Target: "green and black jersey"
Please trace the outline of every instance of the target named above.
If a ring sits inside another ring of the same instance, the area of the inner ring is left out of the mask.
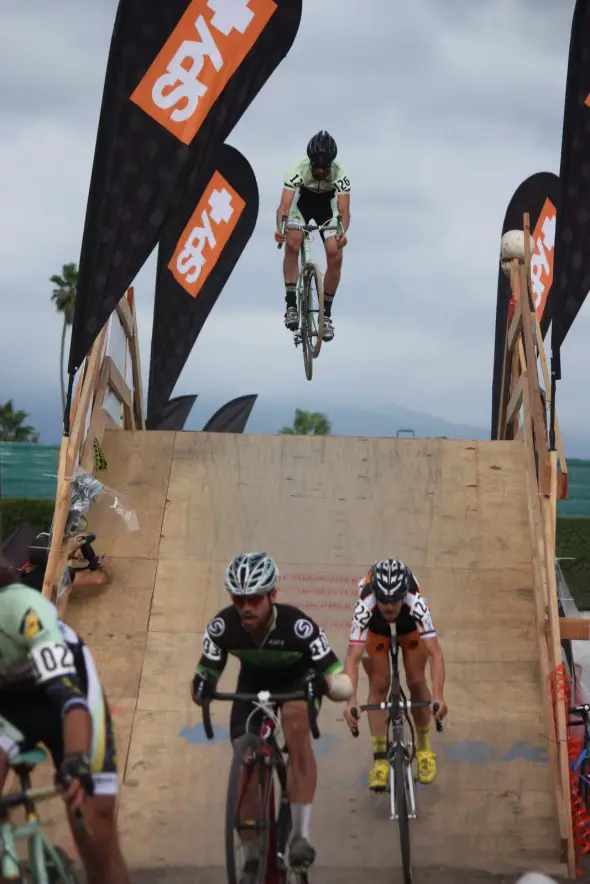
[[[203,634],[203,648],[196,672],[208,673],[216,680],[221,676],[230,653],[241,661],[241,673],[255,676],[256,680],[270,676],[275,684],[278,678],[283,685],[289,685],[306,674],[311,668],[322,675],[332,675],[343,670],[340,661],[330,646],[323,630],[299,608],[289,604],[278,603],[274,605],[272,624],[262,645],[257,645],[243,627],[237,609],[231,605],[222,610],[208,623]]]

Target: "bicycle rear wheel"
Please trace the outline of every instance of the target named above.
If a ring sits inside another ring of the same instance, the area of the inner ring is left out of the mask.
[[[265,881],[269,857],[269,846],[275,823],[271,796],[274,786],[273,765],[258,735],[253,733],[245,733],[235,747],[229,775],[226,806],[226,868],[228,884],[238,884],[245,864],[257,864],[256,881],[261,884]],[[235,856],[241,850],[241,859]]]
[[[412,877],[411,847],[409,821],[409,797],[407,791],[407,774],[405,753],[402,745],[396,745],[393,762],[395,775],[395,803],[398,820],[404,884],[411,884]]]
[[[319,355],[323,341],[324,327],[324,297],[323,276],[317,263],[307,263],[303,270],[303,281],[307,296],[309,343],[312,356],[315,360]]]

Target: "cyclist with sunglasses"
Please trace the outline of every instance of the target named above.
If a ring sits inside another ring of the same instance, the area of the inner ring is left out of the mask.
[[[333,701],[345,702],[351,696],[351,683],[321,628],[304,612],[294,605],[276,602],[279,572],[274,560],[262,551],[239,554],[229,562],[224,574],[224,583],[232,602],[212,618],[203,632],[202,653],[192,683],[192,698],[198,705],[213,690],[224,669],[230,654],[238,658],[241,663],[236,691],[250,693],[262,691],[286,693],[302,689],[311,669],[315,674],[313,680],[317,696],[327,695]],[[282,705],[281,713],[283,730],[289,753],[289,793],[292,821],[289,861],[293,868],[306,868],[315,861],[315,851],[309,842],[309,824],[317,776],[316,763],[311,744],[306,701],[291,701]],[[254,707],[249,702],[233,701],[230,716],[230,738],[233,744],[245,733],[247,719]],[[258,860],[246,855],[245,873],[240,884],[256,881]],[[253,727],[260,726],[256,715],[250,720]]]
[[[415,576],[408,566],[396,559],[388,558],[375,563],[359,585],[359,597],[354,609],[344,669],[351,679],[353,690],[344,714],[351,731],[358,730],[358,704],[357,693],[359,666],[361,660],[369,681],[369,703],[386,702],[391,677],[389,651],[391,627],[395,623],[397,641],[401,650],[410,699],[440,705],[435,716],[441,719],[446,715],[447,707],[443,696],[445,676],[444,657],[427,601]],[[368,784],[371,791],[380,792],[387,788],[389,771],[386,755],[386,711],[367,712],[374,753],[374,768],[369,772]],[[430,713],[428,707],[410,709],[416,725],[417,741],[416,755],[418,779],[422,783],[430,783],[436,777],[436,757],[430,746]],[[431,662],[432,694],[426,682],[426,663]]]
[[[286,294],[285,326],[293,332],[298,328],[296,290],[299,271],[298,258],[304,235],[300,230],[288,230],[285,235],[280,232],[282,216],[287,215],[290,221],[308,223],[313,219],[318,226],[335,219],[339,213],[342,217],[342,227],[346,233],[350,223],[350,182],[348,174],[342,164],[336,161],[337,147],[335,140],[327,131],[321,130],[311,138],[307,146],[307,157],[291,167],[285,175],[280,205],[277,210],[275,240],[279,243],[285,242],[283,269]],[[321,233],[326,254],[327,268],[324,280],[324,341],[331,341],[335,335],[331,315],[333,300],[340,281],[343,254],[342,250],[348,241],[346,235],[339,235],[330,229]]]

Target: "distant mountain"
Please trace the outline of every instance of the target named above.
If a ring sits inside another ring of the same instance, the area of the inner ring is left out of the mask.
[[[335,403],[325,410],[332,423],[332,435],[387,437],[394,437],[399,430],[413,430],[416,436],[448,436],[452,438],[465,438],[478,439],[487,437],[487,432],[485,428],[450,422],[431,414],[413,411],[399,406],[393,406],[389,413],[382,412],[339,403]],[[291,425],[295,408],[283,403],[276,403],[258,399],[255,405],[248,423],[247,431],[253,433],[277,433],[285,425]]]
[[[489,439],[489,431],[487,427],[452,422],[438,416],[394,405],[386,412],[335,402],[327,408],[311,403],[299,402],[295,403],[261,397],[256,402],[246,429],[250,433],[274,434],[279,432],[282,426],[292,424],[295,406],[326,412],[332,422],[332,435],[394,437],[399,429],[412,429],[417,437],[433,437],[444,436],[462,439]],[[44,444],[60,444],[61,420],[59,395],[52,400],[36,398],[34,394],[25,397],[19,396],[16,404],[29,413],[29,421],[40,433],[40,442]],[[200,394],[187,422],[186,430],[201,430],[213,412],[233,396],[215,396]],[[590,440],[587,436],[564,433],[565,457],[590,459]],[[253,390],[236,390],[235,394],[257,392]]]

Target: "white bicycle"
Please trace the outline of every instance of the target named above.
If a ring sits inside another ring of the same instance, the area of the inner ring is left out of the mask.
[[[319,356],[323,340],[324,328],[324,297],[323,276],[318,264],[314,262],[311,250],[311,236],[313,232],[335,231],[337,235],[343,235],[342,217],[339,213],[334,224],[333,218],[321,225],[303,224],[296,220],[289,220],[287,215],[282,216],[280,231],[283,236],[286,230],[299,230],[304,234],[300,251],[300,267],[296,289],[298,318],[298,327],[294,332],[294,341],[296,348],[301,343],[306,377],[310,381],[313,374],[313,360]],[[278,243],[278,248],[282,248],[282,243]]]

